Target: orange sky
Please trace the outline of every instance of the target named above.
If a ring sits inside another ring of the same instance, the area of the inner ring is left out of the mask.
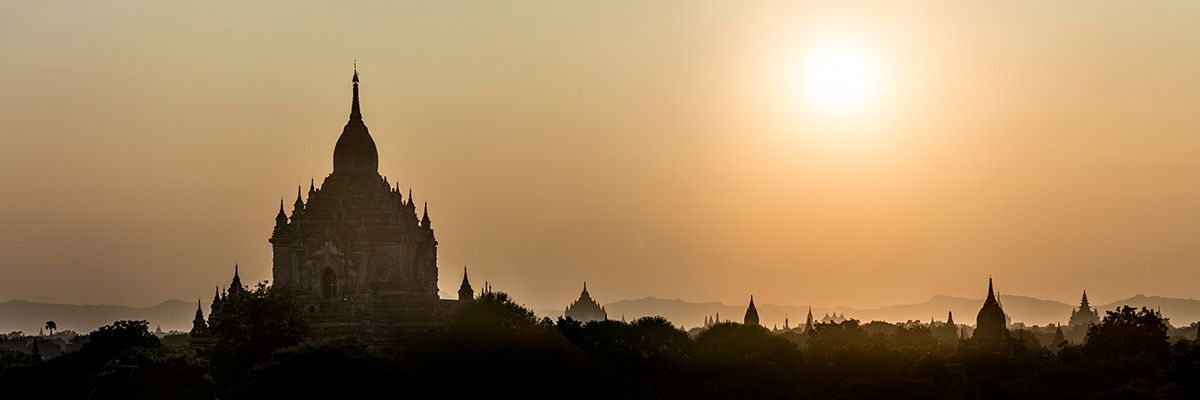
[[[577,296],[582,279],[601,302],[651,295],[739,303],[752,294],[762,303],[866,307],[923,300],[934,294],[981,297],[989,274],[1002,292],[1074,302],[1085,288],[1097,304],[1140,293],[1195,298],[1200,252],[1200,4],[1180,2],[974,2],[798,4],[794,2],[675,1],[655,2],[428,2],[167,4],[148,2],[0,2],[0,299],[132,304],[210,296],[240,262],[244,281],[270,279],[269,236],[280,196],[292,203],[296,185],[330,173],[332,149],[349,110],[351,59],[359,59],[365,120],[379,147],[381,172],[428,203],[440,246],[443,297],[452,297],[462,265],[533,307],[560,308]],[[794,92],[795,70],[815,43],[845,39],[860,45],[880,77],[872,105],[840,119],[819,115]]]

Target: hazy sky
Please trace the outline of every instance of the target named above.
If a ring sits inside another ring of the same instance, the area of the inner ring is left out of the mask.
[[[754,294],[759,303],[867,306],[922,301],[934,294],[981,297],[991,274],[1002,292],[1074,302],[1085,288],[1097,304],[1140,293],[1196,298],[1200,266],[1200,2],[1014,1],[879,2],[619,1],[553,1],[496,2],[66,2],[0,1],[0,299],[149,305],[165,299],[209,298],[215,285],[227,285],[235,262],[246,282],[270,279],[270,234],[281,195],[291,204],[297,185],[330,173],[332,149],[349,112],[351,60],[359,62],[364,117],[379,147],[381,172],[428,203],[439,243],[442,297],[453,297],[465,263],[478,287],[485,279],[533,307],[562,308],[577,296],[583,279],[601,302],[652,295],[737,303]],[[863,94],[833,112],[826,107],[837,99],[810,92],[812,61],[829,52],[849,55]]]

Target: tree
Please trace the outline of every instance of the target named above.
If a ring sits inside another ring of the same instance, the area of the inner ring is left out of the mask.
[[[801,360],[799,349],[792,342],[771,333],[765,328],[757,325],[746,325],[734,323],[718,323],[696,337],[696,373],[708,378],[709,383],[705,391],[712,393],[727,393],[738,398],[787,398],[796,386]]]
[[[558,329],[568,340],[588,353],[599,358],[615,369],[630,373],[642,374],[651,373],[664,373],[679,369],[690,356],[693,344],[685,332],[675,327],[663,317],[643,317],[631,323],[611,320],[589,322],[584,324],[569,318],[560,318],[556,325]]]
[[[56,322],[51,320],[52,321],[46,321],[45,324],[45,329],[50,331],[50,335],[52,336],[57,329],[57,325]]]
[[[363,344],[353,338],[335,338],[309,342],[275,351],[269,360],[253,369],[248,387],[248,397],[265,399],[269,398],[316,399],[357,398],[369,398],[398,389],[398,379],[383,361]],[[295,385],[302,381],[304,385]]]
[[[1113,311],[1107,311],[1104,319],[1098,324],[1089,327],[1084,348],[1087,353],[1102,356],[1125,355],[1144,355],[1156,357],[1164,357],[1169,354],[1168,331],[1169,325],[1159,312],[1142,307],[1139,311],[1129,306],[1124,306]]]
[[[254,289],[235,292],[226,297],[210,315],[208,332],[215,340],[214,346],[202,354],[208,356],[212,364],[212,374],[224,398],[233,397],[231,393],[241,390],[248,378],[249,371],[256,365],[268,360],[274,351],[299,344],[304,338],[306,327],[292,293],[284,289],[270,287],[260,282]]]
[[[96,359],[107,359],[125,351],[142,348],[156,348],[162,346],[158,338],[151,334],[148,328],[148,321],[142,320],[119,320],[110,325],[101,327],[89,334],[89,340],[80,351]]]
[[[409,354],[408,362],[414,367],[408,379],[418,379],[422,386],[432,388],[441,385],[454,385],[457,397],[528,397],[535,378],[537,389],[549,392],[581,387],[597,377],[594,373],[587,370],[584,354],[564,338],[548,320],[539,320],[532,311],[518,304],[504,292],[490,291],[483,294],[469,303],[461,305],[451,318],[445,330],[434,337],[428,347],[429,351]],[[470,381],[472,385],[461,385]]]
[[[809,334],[808,341],[809,349],[822,352],[830,352],[842,349],[864,347],[868,340],[868,333],[859,325],[859,321],[851,319],[838,323],[819,323],[814,326],[813,332]]]
[[[208,373],[208,365],[187,349],[173,349],[161,347],[124,352],[103,365],[91,378],[92,386],[87,399],[175,399],[186,400],[191,399],[202,400],[215,398],[215,387]]]

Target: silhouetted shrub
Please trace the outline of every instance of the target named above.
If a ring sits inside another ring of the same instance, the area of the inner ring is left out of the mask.
[[[1113,311],[1108,311],[1100,324],[1093,325],[1088,329],[1085,350],[1088,354],[1099,356],[1110,356],[1121,355],[1125,356],[1142,355],[1158,358],[1165,358],[1169,352],[1169,346],[1167,334],[1169,327],[1166,320],[1157,312],[1143,307],[1140,311],[1128,306],[1124,306]]]
[[[296,346],[275,351],[268,361],[254,368],[246,392],[250,397],[262,399],[271,398],[306,399],[367,398],[379,393],[398,392],[392,384],[395,380],[383,360],[354,338],[334,338],[300,344]]]

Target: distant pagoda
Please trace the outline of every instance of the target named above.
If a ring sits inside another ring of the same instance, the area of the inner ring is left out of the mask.
[[[607,320],[607,314],[605,309],[591,297],[587,289],[586,282],[584,282],[583,289],[579,298],[565,309],[564,315],[569,318],[582,322],[600,321]]]
[[[1080,306],[1072,311],[1068,325],[1072,327],[1086,327],[1100,322],[1099,314],[1096,309],[1090,306],[1086,291],[1084,290],[1082,296]]]
[[[751,296],[750,301],[748,307],[744,316],[743,325],[751,325],[760,326],[760,321],[758,313],[754,303],[753,296]]]
[[[1007,317],[994,291],[991,278],[989,278],[988,291],[985,301],[977,315],[975,328],[970,341],[971,347],[977,350],[989,353],[1003,353],[1008,350],[1009,338],[1009,331],[1007,327]]]

